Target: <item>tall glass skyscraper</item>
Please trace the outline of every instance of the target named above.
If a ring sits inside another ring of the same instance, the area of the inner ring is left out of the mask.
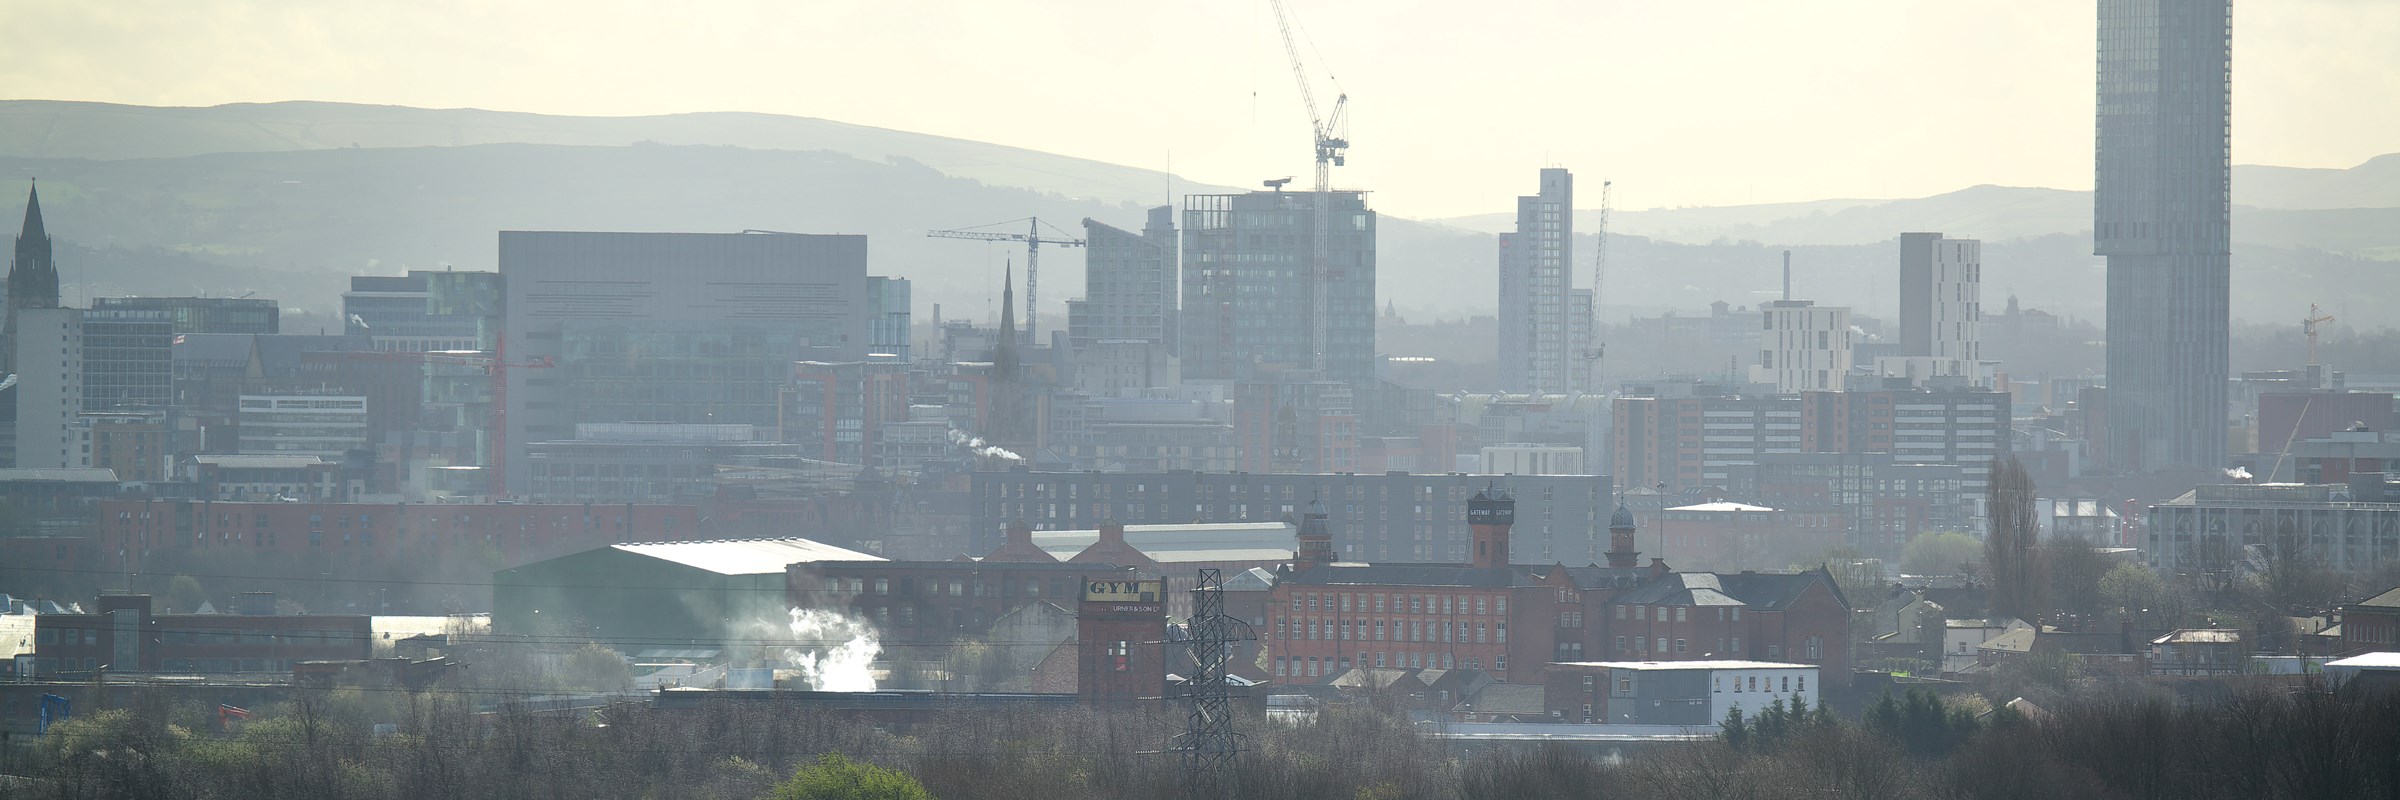
[[[2100,0],[2098,29],[2095,253],[2107,259],[2107,466],[2131,471],[2220,467],[2226,455],[2229,300],[2229,190],[2230,0]]]
[[[1266,191],[1235,195],[1187,195],[1182,238],[1182,302],[1179,350],[1186,379],[1261,379],[1281,370],[1306,370],[1312,365],[1314,194],[1307,192]],[[1360,191],[1335,191],[1330,199],[1327,259],[1333,274],[1327,284],[1326,378],[1362,387],[1374,382],[1376,215]]]

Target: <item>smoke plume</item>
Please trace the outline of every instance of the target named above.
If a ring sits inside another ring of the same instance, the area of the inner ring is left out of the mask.
[[[879,637],[874,628],[866,623],[838,613],[791,608],[789,628],[796,645],[785,650],[785,658],[816,691],[871,692],[878,688],[870,665],[880,654]]]

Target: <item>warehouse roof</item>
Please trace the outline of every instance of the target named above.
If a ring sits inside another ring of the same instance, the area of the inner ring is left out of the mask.
[[[1125,543],[1161,564],[1205,562],[1289,561],[1295,545],[1294,525],[1282,522],[1263,523],[1219,523],[1124,525]],[[1032,533],[1035,546],[1061,560],[1074,557],[1099,541],[1099,531],[1095,530],[1037,531]]]
[[[726,575],[783,574],[788,564],[835,561],[885,561],[880,557],[796,537],[776,538],[615,544],[611,548]]]

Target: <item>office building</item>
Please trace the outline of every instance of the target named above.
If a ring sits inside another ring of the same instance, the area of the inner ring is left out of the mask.
[[[1910,538],[1929,531],[1969,531],[1972,505],[1964,490],[1963,468],[1957,464],[1903,462],[1888,453],[1833,453],[1811,452],[1761,455],[1752,463],[1730,465],[1725,489],[1729,496],[1779,509],[1789,518],[1810,522],[1823,519],[1844,536],[1848,544],[1869,556],[1895,562]]]
[[[2107,371],[2110,418],[2103,455],[2110,468],[2141,472],[2170,468],[2217,469],[2226,455],[2230,256],[2230,0],[2100,0],[2098,30],[2095,213],[2095,254],[2107,257]]]
[[[1083,220],[1087,248],[1084,297],[1068,301],[1069,342],[1078,353],[1102,342],[1143,343],[1157,346],[1162,353],[1173,353],[1176,345],[1178,281],[1176,233],[1171,205],[1149,208],[1145,226],[1138,234],[1088,219]]]
[[[496,272],[410,271],[401,276],[352,276],[350,289],[342,295],[347,334],[371,337],[374,350],[412,352],[493,350],[504,300],[501,276]]]
[[[511,364],[540,363],[546,368],[510,368],[506,375],[506,486],[525,485],[525,443],[572,439],[575,424],[629,421],[776,426],[779,402],[797,360],[859,361],[869,352],[865,237],[852,235],[540,232],[501,232],[498,270],[506,287],[503,357]]]
[[[1573,287],[1573,177],[1565,168],[1546,168],[1540,171],[1540,193],[1518,198],[1516,231],[1499,235],[1499,364],[1503,388],[1514,391],[1557,393],[1584,390],[1588,381],[1588,363],[1583,352],[1589,345],[1590,299],[1588,289],[1579,293]]]
[[[1889,453],[1904,463],[1953,464],[1961,467],[1961,488],[1972,504],[1970,516],[1980,519],[1992,463],[2011,451],[2012,408],[2010,394],[1991,390],[1905,390],[1811,392],[1801,395],[1804,449],[1811,452],[1862,453]]]
[[[1803,452],[1802,411],[1798,396],[1782,395],[1703,394],[1695,396],[1628,396],[1616,398],[1610,420],[1614,475],[1625,487],[1675,492],[1698,487],[1723,487],[1728,479],[1730,465],[1753,462],[1765,454]]]
[[[1186,196],[1183,231],[1181,336],[1178,346],[1187,380],[1254,379],[1282,371],[1311,369],[1313,362],[1314,193],[1273,191],[1231,195]],[[1374,382],[1375,350],[1376,217],[1360,191],[1336,191],[1330,199],[1325,336],[1325,378],[1364,387]]]
[[[884,426],[909,420],[909,377],[905,361],[840,362],[836,363],[810,361],[794,364],[794,380],[784,403],[778,428],[781,441],[801,445],[806,457],[841,463],[880,466],[878,455]]]
[[[2254,561],[2254,548],[2306,558],[2327,569],[2346,572],[2372,568],[2400,558],[2400,484],[2391,484],[2386,474],[2369,473],[2351,476],[2347,484],[2245,484],[2201,485],[2176,499],[2150,506],[2141,531],[2143,552],[2151,567],[2174,571],[2231,570]]]
[[[91,302],[94,311],[149,311],[165,313],[174,334],[279,334],[280,311],[276,300],[260,298],[180,297],[95,297]]]
[[[867,347],[870,357],[879,359],[888,358],[905,364],[911,357],[911,284],[908,279],[874,276],[866,278]]]
[[[358,395],[314,394],[241,395],[238,407],[239,452],[248,455],[308,455],[338,462],[347,452],[369,448],[368,397]]]
[[[525,491],[536,502],[666,502],[695,500],[716,496],[719,466],[789,463],[817,455],[813,441],[809,445],[779,443],[764,437],[750,424],[622,423],[579,423],[573,439],[530,443],[528,449],[530,481]]]
[[[78,417],[84,411],[83,310],[51,307],[11,308],[6,346],[14,355],[14,465],[20,468],[66,468],[80,465],[83,460],[73,431]]]
[[[1774,384],[1778,392],[1789,393],[1813,390],[1838,390],[1844,387],[1852,362],[1852,330],[1850,308],[1816,305],[1811,301],[1786,299],[1762,304],[1763,328],[1760,338],[1760,363],[1751,376],[1754,382]]]
[[[177,334],[169,310],[117,309],[89,309],[81,312],[82,381],[83,411],[91,413],[122,413],[165,409],[174,404],[174,374],[172,343]]]

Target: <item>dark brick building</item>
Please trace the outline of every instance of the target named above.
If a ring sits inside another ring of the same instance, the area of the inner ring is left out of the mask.
[[[150,595],[104,595],[98,599],[96,614],[42,614],[36,619],[36,674],[89,673],[102,667],[117,673],[232,673],[288,672],[304,661],[367,659],[372,646],[370,618],[365,615],[153,614]],[[260,610],[272,611],[271,597]]]

